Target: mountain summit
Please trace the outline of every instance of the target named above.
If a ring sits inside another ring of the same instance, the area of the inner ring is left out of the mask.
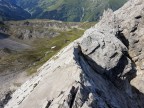
[[[129,0],[124,6],[115,12],[111,10],[105,11],[103,16],[99,23],[98,23],[93,27],[87,30],[82,37],[72,43],[59,52],[57,55],[52,58],[40,68],[38,70],[38,74],[34,77],[29,80],[25,83],[17,90],[12,95],[10,100],[4,108],[144,108],[144,102],[143,104],[144,94],[144,89],[143,85],[144,79],[142,76],[144,75],[144,53],[143,55],[144,47],[144,14],[143,10],[144,8],[144,4],[143,0]]]

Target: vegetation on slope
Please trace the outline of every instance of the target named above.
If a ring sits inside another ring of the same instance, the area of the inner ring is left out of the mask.
[[[28,74],[29,75],[30,75],[36,72],[36,70],[48,60],[60,50],[67,45],[76,39],[83,35],[84,31],[88,28],[95,24],[96,23],[77,23],[78,27],[74,28],[72,28],[69,30],[61,31],[57,31],[57,29],[55,29],[55,32],[59,32],[59,35],[56,36],[51,38],[43,37],[45,38],[37,38],[33,40],[32,41],[31,43],[32,49],[23,51],[21,52],[13,51],[9,49],[0,50],[4,53],[5,53],[4,56],[1,56],[0,61],[0,72],[3,72],[7,70],[11,70],[12,72],[16,70],[16,71],[23,70],[27,70]],[[28,28],[26,29],[30,29],[32,28]],[[54,22],[52,23],[57,23],[55,22]],[[18,23],[17,21],[16,23]],[[22,41],[24,41],[23,39]],[[65,23],[64,24],[65,26]]]
[[[95,21],[99,19],[99,18],[102,14],[104,10],[108,8],[113,8],[111,9],[115,10],[121,7],[127,0],[17,0],[17,4],[27,10],[32,14],[32,18],[45,18],[58,20],[67,21]]]
[[[26,56],[29,61],[30,59],[35,62],[33,66],[28,69],[28,74],[31,74],[37,71],[35,70],[39,67],[54,55],[61,49],[66,46],[70,43],[74,41],[76,39],[80,37],[84,32],[84,30],[79,29],[75,28],[71,30],[66,32],[61,32],[61,34],[60,35],[49,40],[42,39],[35,41],[36,44],[34,45],[38,46],[35,50],[28,52]]]

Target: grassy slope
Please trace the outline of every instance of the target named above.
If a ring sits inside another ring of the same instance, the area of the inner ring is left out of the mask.
[[[41,18],[46,18],[59,20],[68,21],[95,21],[102,15],[103,11],[109,7],[115,10],[122,6],[127,0],[33,0],[36,2],[32,2],[32,0],[18,0],[21,5],[25,8],[28,9],[32,14],[33,12],[34,17]],[[84,12],[83,10],[84,8]]]
[[[49,38],[43,38],[35,39],[32,44],[32,46],[34,49],[21,52],[14,52],[9,54],[5,54],[5,56],[1,56],[0,59],[0,72],[2,72],[8,69],[14,71],[16,67],[17,70],[23,70],[27,69],[28,75],[30,75],[36,72],[37,68],[38,68],[42,65],[60,50],[67,45],[72,42],[76,39],[80,37],[84,33],[85,29],[89,28],[90,27],[96,23],[78,23],[79,27],[84,29],[74,28],[68,31],[63,31],[59,32],[60,34],[56,37],[48,39]],[[54,46],[56,46],[56,48],[52,49],[50,48]]]
[[[60,35],[49,40],[40,39],[39,41],[35,41],[36,44],[37,42],[36,47],[38,44],[39,48],[38,46],[37,49],[33,51],[30,52],[31,54],[29,55],[29,51],[27,56],[28,58],[26,59],[33,59],[34,62],[35,60],[40,58],[41,59],[34,64],[36,65],[34,65],[28,69],[28,74],[31,74],[37,71],[35,70],[39,67],[54,55],[61,49],[66,46],[73,41],[81,36],[82,36],[82,35],[84,31],[85,30],[76,29],[72,29],[72,30],[65,32],[61,32],[61,34]],[[57,47],[53,49],[51,49],[51,47],[55,46]]]
[[[63,32],[60,33],[60,35],[49,40],[42,39],[40,40],[35,41],[34,43],[37,43],[34,45],[39,46],[36,50],[32,51],[31,55],[27,54],[30,55],[27,57],[31,58],[35,58],[33,59],[36,60],[36,58],[41,58],[41,60],[36,62],[33,66],[29,68],[27,72],[28,72],[28,75],[30,75],[36,72],[37,68],[38,68],[53,56],[57,53],[63,48],[75,40],[82,36],[85,30],[89,28],[95,24],[95,22],[90,22],[92,23],[81,23],[79,27],[84,29],[74,28],[69,31]],[[50,48],[54,46],[55,46],[57,47],[53,49]],[[33,56],[34,57],[29,57],[29,56]]]

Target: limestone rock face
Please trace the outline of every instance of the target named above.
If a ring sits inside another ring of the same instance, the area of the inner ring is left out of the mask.
[[[144,47],[144,14],[143,16],[144,9],[144,0],[130,0],[120,9],[115,12],[113,12],[110,10],[104,12],[104,15],[99,23],[85,32],[83,36],[66,47],[62,50],[55,56],[52,58],[39,69],[37,75],[29,80],[21,86],[21,88],[14,92],[11,97],[10,101],[5,105],[5,108],[144,108],[144,101],[143,103],[144,95],[144,78],[142,77],[144,74]]]

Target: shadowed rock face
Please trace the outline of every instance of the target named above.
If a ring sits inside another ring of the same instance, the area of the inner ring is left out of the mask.
[[[131,0],[122,7],[122,8],[115,12],[113,12],[110,10],[104,12],[104,15],[99,23],[85,32],[85,34],[79,39],[72,43],[62,50],[54,57],[42,66],[38,71],[39,72],[36,76],[29,80],[21,86],[22,87],[12,94],[11,99],[5,107],[6,108],[144,108],[144,104],[143,102],[144,96],[143,79],[143,62],[144,58],[143,51],[143,40],[144,36],[143,27],[144,22],[143,18],[143,14],[144,4],[143,0]]]

